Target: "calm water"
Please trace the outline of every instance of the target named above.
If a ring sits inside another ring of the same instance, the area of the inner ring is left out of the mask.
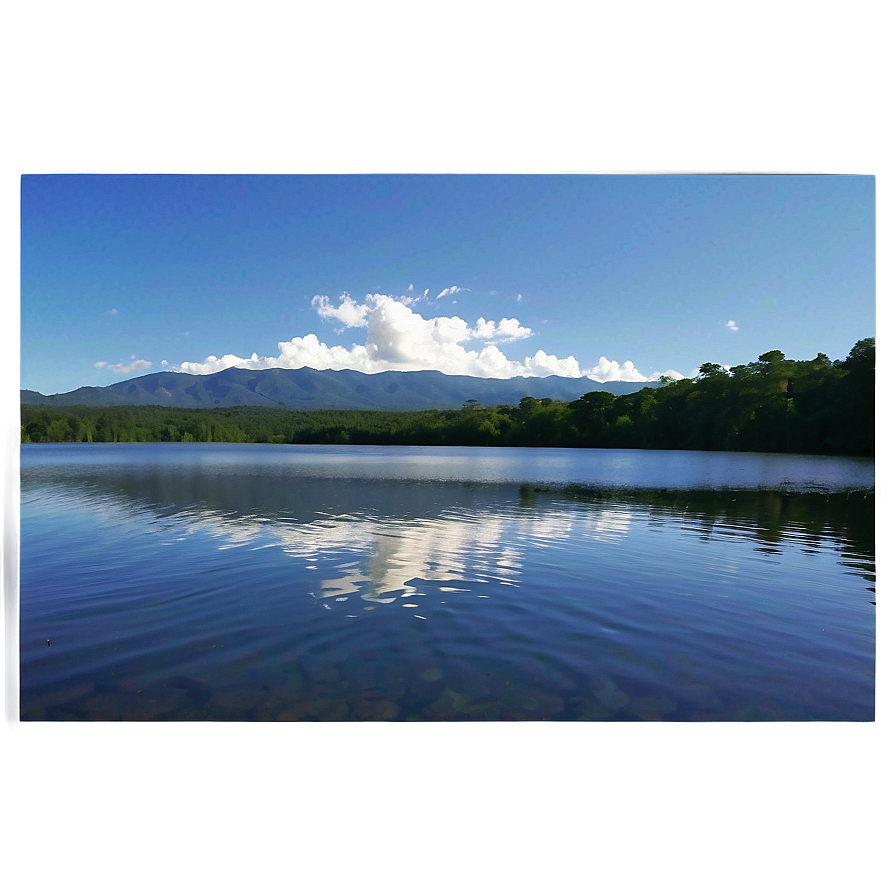
[[[864,720],[874,719],[874,465],[869,461],[773,455],[613,450],[127,445],[24,445],[21,454],[21,718],[25,720]]]

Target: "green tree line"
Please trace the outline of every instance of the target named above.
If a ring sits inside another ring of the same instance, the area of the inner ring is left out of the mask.
[[[594,447],[782,452],[874,456],[874,389],[875,339],[859,341],[844,361],[832,361],[822,353],[809,361],[792,361],[779,351],[766,352],[754,362],[728,369],[713,363],[704,364],[696,378],[671,382],[621,397],[595,390],[570,403],[526,397],[516,406],[481,407],[473,400],[460,409],[413,412],[345,410],[304,411],[253,407],[202,409],[177,409],[155,406],[89,407],[53,407],[26,404],[21,407],[21,442],[232,442],[314,444],[359,444]]]

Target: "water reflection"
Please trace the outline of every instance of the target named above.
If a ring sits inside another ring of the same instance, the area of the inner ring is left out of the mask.
[[[55,468],[22,471],[23,502],[42,493],[57,501],[78,502],[107,517],[150,515],[173,542],[200,533],[215,539],[219,550],[244,546],[256,550],[275,547],[303,564],[304,570],[322,572],[319,588],[310,593],[329,607],[355,597],[378,604],[398,603],[419,593],[418,581],[515,584],[531,547],[558,551],[566,540],[615,543],[627,537],[636,518],[649,526],[676,526],[682,533],[708,541],[739,539],[753,542],[756,551],[777,554],[783,543],[800,545],[805,552],[817,551],[823,543],[844,552],[844,564],[873,582],[874,492],[790,495],[779,491],[657,491],[623,495],[575,486],[555,487],[508,483],[402,482],[343,477],[285,481],[263,470],[225,474],[175,468],[166,475],[138,470],[67,470]]]
[[[174,464],[22,464],[22,705],[25,718],[294,719],[618,719],[873,718],[874,648],[874,567],[873,492],[790,494],[783,491],[623,490],[495,477],[486,482],[439,477],[417,457],[414,481],[324,463],[301,475],[279,463],[195,464]]]

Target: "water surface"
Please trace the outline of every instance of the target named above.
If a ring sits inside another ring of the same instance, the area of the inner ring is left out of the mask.
[[[27,445],[22,448],[21,709],[22,719],[282,720],[866,720],[874,717],[874,464],[863,460],[775,455],[608,450],[159,445]]]

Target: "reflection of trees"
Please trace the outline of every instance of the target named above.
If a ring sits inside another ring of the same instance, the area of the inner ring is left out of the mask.
[[[24,470],[22,479],[23,497],[31,490],[49,486],[48,493],[85,503],[96,513],[151,513],[164,525],[202,532],[232,544],[265,541],[314,569],[321,560],[322,598],[342,599],[355,595],[384,603],[414,594],[414,581],[516,581],[528,547],[552,549],[572,537],[608,542],[625,537],[639,513],[708,538],[735,535],[758,543],[758,549],[775,550],[785,541],[797,541],[809,551],[834,538],[846,561],[873,573],[874,541],[874,492],[826,494],[791,494],[779,491],[655,491],[623,494],[576,487],[559,488],[508,483],[478,483],[291,477],[262,472],[255,474],[202,472],[187,466],[138,472],[111,468],[106,471]]]
[[[874,516],[875,496],[873,491],[834,493],[793,493],[769,490],[758,491],[693,490],[645,492],[623,498],[627,502],[663,517],[675,517],[686,521],[709,536],[719,527],[738,530],[744,536],[768,545],[777,545],[787,538],[798,538],[808,547],[817,546],[823,538],[835,537],[852,545],[859,553],[870,557],[874,556]],[[612,499],[607,493],[591,492],[586,489],[565,489],[563,493],[571,498],[601,505]]]

